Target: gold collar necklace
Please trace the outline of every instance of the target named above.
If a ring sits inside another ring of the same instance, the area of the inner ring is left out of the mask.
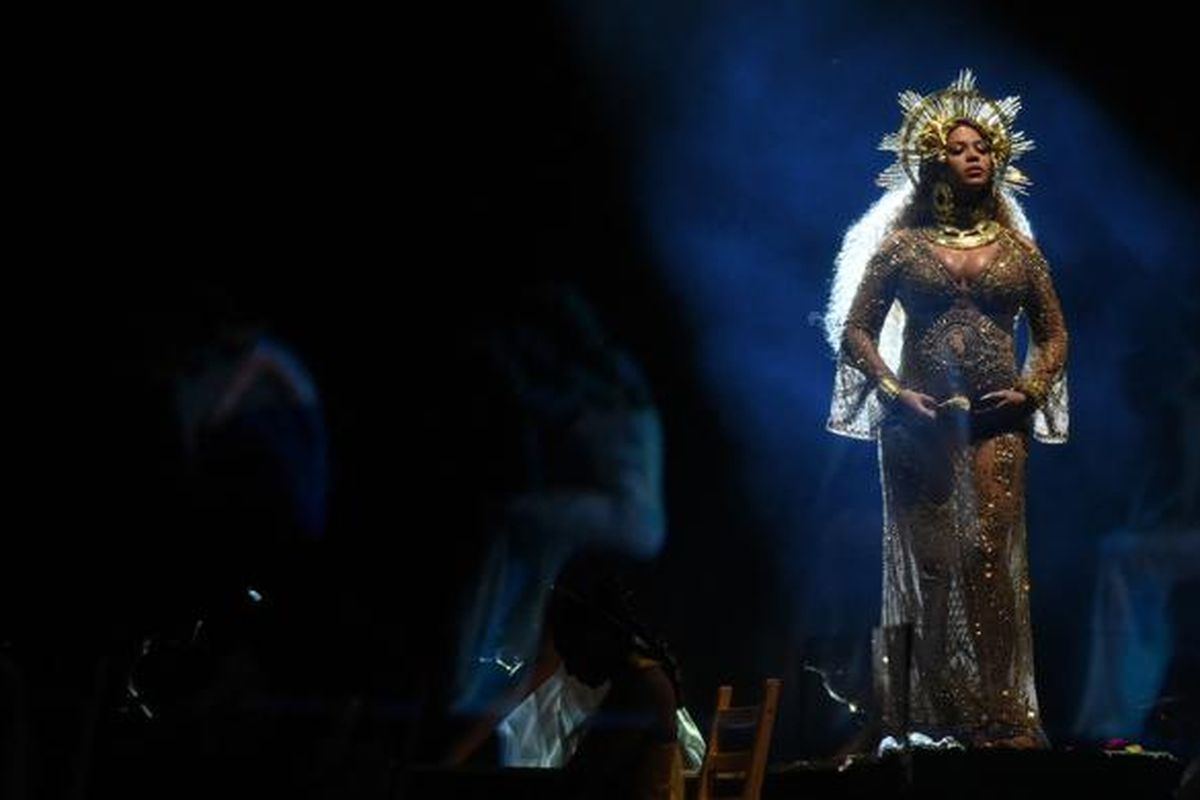
[[[940,245],[956,249],[969,249],[989,244],[997,239],[1003,226],[994,220],[986,219],[979,222],[969,228],[963,229],[952,225],[940,224],[934,227],[923,228],[923,234],[931,241]]]

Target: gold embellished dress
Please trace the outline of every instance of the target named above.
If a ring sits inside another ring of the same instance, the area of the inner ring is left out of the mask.
[[[956,279],[920,230],[904,229],[891,234],[868,263],[850,309],[838,361],[828,430],[847,436],[877,440],[883,499],[883,592],[880,637],[873,657],[884,731],[919,732],[937,739],[949,735],[969,747],[1026,736],[1044,746],[1034,682],[1025,515],[1025,466],[1031,437],[1051,444],[1067,440],[1066,327],[1047,264],[1033,244],[1004,227],[992,260],[973,280]],[[970,410],[940,409],[937,421],[926,420],[875,390],[884,376],[942,402],[957,395],[969,400]],[[895,301],[904,326],[897,371],[879,354],[879,333]],[[1030,396],[1030,406],[1007,411],[986,411],[982,394],[1015,387]],[[1018,373],[1015,342],[1022,310],[1029,323],[1030,338],[1023,367]]]

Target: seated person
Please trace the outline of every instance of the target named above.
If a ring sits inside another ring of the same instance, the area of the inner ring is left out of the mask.
[[[552,594],[549,622],[555,645],[569,673],[588,686],[598,687],[606,683],[610,686],[600,705],[582,728],[582,737],[567,765],[569,798],[683,798],[683,758],[676,731],[677,711],[681,705],[676,663],[664,647],[640,631],[615,583],[606,583],[584,596],[559,583]]]

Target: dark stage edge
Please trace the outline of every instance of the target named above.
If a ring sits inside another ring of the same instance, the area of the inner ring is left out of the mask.
[[[1186,764],[1179,759],[1166,755],[1087,752],[976,751],[943,753],[918,751],[910,755],[891,755],[883,759],[855,762],[841,769],[835,761],[801,762],[770,767],[761,797],[818,800],[825,798],[962,798],[966,800],[1055,797],[1089,800],[1093,798],[1174,799]],[[561,797],[561,773],[556,770],[530,769],[419,769],[410,769],[397,783],[398,797],[415,800],[426,798],[520,798],[527,800]],[[696,781],[688,778],[688,798],[696,797]]]

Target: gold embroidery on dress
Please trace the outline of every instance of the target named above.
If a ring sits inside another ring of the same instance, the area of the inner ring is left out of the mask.
[[[1066,328],[1047,265],[1035,248],[1004,228],[993,260],[971,281],[956,280],[927,242],[911,230],[895,233],[870,262],[849,312],[839,360],[831,420],[849,420],[866,408],[878,443],[884,505],[883,626],[912,625],[911,671],[905,711],[910,729],[961,736],[976,743],[1018,734],[1042,738],[1034,680],[1025,517],[1025,464],[1032,435],[1060,442],[1066,434]],[[991,421],[973,410],[937,423],[923,421],[895,403],[867,403],[884,377],[941,401],[960,393],[977,409],[984,393],[1016,387],[1037,402],[1039,417],[1027,415]],[[906,317],[899,370],[894,375],[877,353],[878,333],[893,302],[902,304]],[[1014,336],[1021,311],[1027,315],[1031,336],[1025,364],[1018,371]],[[896,706],[884,698],[884,713]]]

